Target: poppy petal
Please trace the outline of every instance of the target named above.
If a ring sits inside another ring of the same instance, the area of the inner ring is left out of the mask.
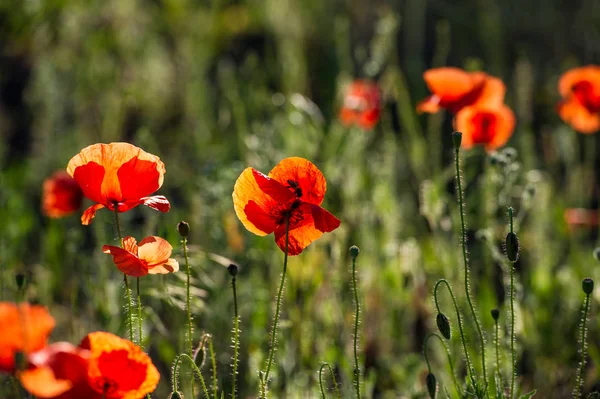
[[[269,234],[275,229],[275,221],[269,221],[270,217],[270,210],[276,207],[277,203],[267,194],[260,188],[254,175],[254,169],[249,167],[244,170],[238,178],[234,186],[234,190],[232,195],[235,213],[246,229],[255,234],[261,236]]]
[[[503,104],[506,91],[506,87],[502,80],[498,78],[492,76],[486,75],[485,81],[482,87],[482,90],[478,93],[478,97],[476,99],[471,105],[488,106],[500,106]]]
[[[142,203],[150,208],[157,210],[164,213],[168,212],[170,209],[170,204],[167,198],[161,195],[147,197],[139,199]]]
[[[477,73],[472,74],[458,68],[450,67],[443,67],[441,68],[435,68],[424,72],[423,76],[426,83],[431,92],[439,97],[441,103],[448,103],[457,101],[484,83],[485,78],[485,74]]]
[[[44,181],[42,189],[43,193],[42,198],[42,209],[45,215],[52,218],[59,218],[69,215],[77,210],[81,205],[83,193],[77,181],[70,176],[67,172],[61,170],[54,173]]]
[[[417,104],[416,109],[418,113],[435,113],[439,112],[441,108],[440,105],[440,97],[434,94],[427,97]]]
[[[112,255],[115,264],[120,271],[130,276],[137,277],[141,277],[148,274],[148,267],[145,262],[143,262],[135,255],[119,247],[114,246],[104,245],[102,249],[104,253]]]
[[[158,190],[161,186],[164,178],[165,169],[164,164],[155,157],[157,160],[144,160],[136,156],[125,163],[117,170],[117,175],[122,195],[124,200],[146,197]]]
[[[572,98],[558,104],[557,110],[562,120],[569,124],[572,128],[581,133],[588,134],[594,133],[600,130],[600,113],[591,113],[586,107],[582,106],[576,98]]]
[[[139,244],[138,249],[138,257],[146,262],[148,267],[149,268],[166,263],[171,255],[173,248],[169,242],[160,237],[154,236],[144,238]]]
[[[131,253],[132,254],[137,255],[138,253],[138,247],[137,242],[135,238],[131,236],[127,236],[123,238],[123,249]]]
[[[149,274],[166,274],[176,272],[179,270],[179,265],[177,261],[177,260],[170,258],[167,262],[160,265],[157,265],[153,267],[150,267],[148,271]]]
[[[100,204],[95,204],[86,209],[83,214],[81,218],[82,225],[89,225],[94,217],[95,217],[96,211],[102,208],[104,208],[104,205]]]
[[[340,224],[340,220],[338,219],[329,212],[319,206],[312,206],[311,209],[312,215],[314,222],[315,227],[322,232],[330,232],[338,228]]]
[[[290,157],[283,160],[270,171],[269,175],[272,179],[276,180],[284,185],[295,183],[300,187],[302,196],[301,201],[317,205],[321,205],[326,191],[326,182],[325,178],[319,169],[311,162],[306,159],[298,157]]]
[[[573,68],[564,73],[560,78],[558,86],[560,94],[564,98],[568,98],[571,96],[573,87],[578,83],[584,81],[593,82],[597,83],[595,86],[594,92],[596,96],[600,96],[600,66],[596,65],[588,65],[583,67]]]
[[[287,185],[282,184],[282,182],[265,175],[262,173],[253,169],[252,172],[255,179],[257,183],[259,188],[277,202],[281,204],[285,204],[296,199],[295,194],[289,189]]]
[[[58,379],[50,367],[45,366],[43,367],[39,367],[19,373],[19,378],[25,390],[39,398],[54,398],[70,390],[73,385],[69,380]]]
[[[358,116],[358,112],[355,111],[346,107],[344,107],[340,110],[339,117],[340,120],[344,126],[349,126],[351,125],[357,120]]]
[[[67,171],[78,183],[85,196],[94,202],[101,203],[105,203],[102,191],[102,184],[105,174],[105,168],[101,165],[95,162],[89,162],[73,169],[70,162]]]
[[[472,106],[463,108],[457,114],[455,119],[456,129],[462,133],[462,148],[469,149],[478,144],[483,144],[488,152],[504,145],[512,135],[515,125],[515,119],[514,114],[511,109],[504,105],[500,107]]]

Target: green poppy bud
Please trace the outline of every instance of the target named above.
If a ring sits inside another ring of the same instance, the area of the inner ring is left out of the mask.
[[[426,383],[429,395],[431,399],[435,399],[436,395],[437,387],[437,382],[435,376],[431,373],[429,373],[426,378]]]
[[[359,255],[360,251],[358,247],[354,245],[350,247],[349,251],[350,255],[352,258],[356,258]]]
[[[590,278],[585,278],[582,283],[582,288],[583,292],[587,295],[589,295],[593,292],[594,286],[594,281]]]
[[[451,337],[451,328],[449,320],[446,315],[442,313],[438,313],[436,317],[436,323],[439,330],[443,337],[444,336],[448,341]]]
[[[231,276],[234,277],[237,275],[238,271],[238,266],[234,264],[230,264],[227,268],[228,271]]]
[[[179,391],[174,391],[176,392],[172,392],[169,398],[170,399],[184,399],[184,397],[183,393]]]
[[[497,321],[499,318],[500,313],[498,309],[493,309],[491,310],[491,314],[493,318],[493,319]]]
[[[190,227],[188,223],[184,221],[182,221],[178,223],[177,228],[179,233],[181,237],[185,238],[188,237],[190,231]]]
[[[509,232],[506,237],[505,246],[507,256],[509,260],[514,263],[518,260],[519,254],[519,241],[517,236],[514,232]]]
[[[454,132],[453,131],[452,136],[453,145],[455,149],[459,149],[461,145],[462,139],[462,133],[460,132]]]
[[[24,288],[26,284],[26,277],[25,275],[21,273],[17,273],[15,276],[15,281],[18,288],[20,290],[24,289]]]

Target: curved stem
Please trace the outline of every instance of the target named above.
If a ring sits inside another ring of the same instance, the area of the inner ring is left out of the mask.
[[[323,370],[326,366],[328,368],[334,387],[334,389],[336,393],[338,398],[341,399],[341,394],[339,390],[339,387],[336,380],[335,375],[330,365],[326,362],[324,362],[321,366],[319,370],[319,383],[321,395],[322,399],[326,398],[325,394],[325,390],[323,384],[323,380],[322,376]]]
[[[211,360],[212,373],[213,381],[213,395],[214,399],[217,399],[217,393],[218,389],[217,380],[217,367],[215,354],[213,346],[212,336],[208,334],[208,340],[209,352]]]
[[[587,338],[587,329],[586,325],[587,321],[587,315],[589,310],[590,294],[586,294],[586,296],[583,313],[580,337],[581,345],[581,360],[577,374],[576,385],[573,396],[575,399],[579,399],[581,396],[581,387],[583,383],[583,377],[587,354],[587,346],[586,342]]]
[[[436,337],[440,341],[444,348],[446,352],[447,357],[453,381],[458,397],[462,397],[457,380],[455,374],[450,352],[449,348],[444,341],[438,334],[434,333],[429,333],[426,337],[424,341],[424,345],[423,352],[425,358],[429,373],[431,373],[431,368],[427,353],[428,341],[431,337]]]
[[[483,379],[487,390],[488,383],[487,376],[485,356],[485,344],[482,329],[474,306],[472,301],[470,292],[469,275],[470,271],[468,261],[466,242],[466,227],[464,211],[464,205],[459,160],[459,148],[455,148],[455,162],[457,186],[459,201],[461,225],[461,241],[464,264],[464,282],[467,301],[478,332],[481,350]]]
[[[129,331],[129,340],[135,343],[133,329],[133,320],[131,298],[131,292],[127,275],[124,272],[123,276],[127,299],[127,314],[128,320],[127,320]],[[118,203],[113,203],[114,211],[114,215],[115,225],[117,232],[119,240],[119,244],[122,249],[123,247],[123,239],[120,226],[118,212]]]
[[[267,364],[265,370],[262,374],[261,392],[260,396],[262,399],[266,398],[267,392],[268,379],[277,345],[277,330],[280,313],[282,295],[285,283],[289,245],[289,215],[286,215],[285,220],[286,225],[285,232],[285,244],[284,261],[278,293],[276,301],[276,306],[271,334],[270,349]]]
[[[187,244],[187,237],[182,237],[182,247],[184,255],[186,266],[186,302],[187,324],[188,329],[187,334],[188,354],[193,357],[193,329],[191,311],[191,299],[190,288],[191,272]],[[192,397],[195,398],[195,391],[194,380],[192,377],[191,386]]]
[[[443,279],[439,279],[434,288],[434,300],[437,311],[441,314],[441,309],[440,309],[437,291],[440,284],[445,284],[449,292],[456,312],[459,329],[459,334],[461,338],[461,341],[465,355],[466,364],[468,373],[473,383],[475,383],[475,378],[469,354],[463,329],[463,325],[462,320],[455,296],[451,287],[447,280]]]
[[[514,264],[511,262],[509,262],[510,272],[510,295],[511,317],[511,334],[510,338],[511,352],[511,375],[510,398],[511,399],[514,397],[515,389],[516,365],[515,335],[515,315],[514,302],[515,298],[514,279]],[[510,233],[514,233],[513,216],[513,208],[509,207],[508,211],[509,213],[509,217]]]
[[[186,359],[191,366],[193,370],[196,374],[201,383],[201,384],[205,398],[209,398],[209,394],[206,386],[205,381],[200,370],[195,363],[193,359],[189,355],[185,354],[179,354],[175,359],[173,368],[172,385],[172,391],[177,393],[178,389],[178,385],[179,367],[182,359]]]
[[[233,346],[234,352],[233,356],[232,373],[232,391],[231,395],[232,399],[236,399],[237,383],[237,375],[239,344],[239,320],[237,299],[236,284],[236,278],[234,275],[231,282],[233,295],[234,305],[234,315],[233,338]]]
[[[352,260],[352,283],[354,295],[355,307],[354,334],[353,348],[354,354],[354,361],[355,365],[354,370],[354,381],[357,398],[360,399],[360,371],[358,355],[358,329],[360,314],[360,305],[358,297],[357,285],[356,276],[356,257],[354,256]]]

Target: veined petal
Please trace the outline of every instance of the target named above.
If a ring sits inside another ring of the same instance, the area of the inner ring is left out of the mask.
[[[104,203],[105,199],[102,193],[102,184],[105,174],[105,170],[103,166],[95,162],[90,162],[71,169],[67,169],[69,174],[74,178],[79,185],[85,196],[94,202],[100,203]]]
[[[340,224],[340,220],[338,219],[329,212],[319,206],[312,205],[311,210],[315,226],[319,231],[324,232],[330,232],[338,228]]]
[[[81,221],[83,225],[89,225],[94,217],[95,217],[96,211],[102,208],[104,208],[104,205],[100,204],[96,204],[92,206],[91,206],[85,210],[81,218]]]
[[[170,204],[167,198],[161,195],[156,195],[158,196],[153,196],[149,197],[141,198],[142,203],[150,208],[157,210],[164,213],[168,212],[170,209]]]
[[[148,196],[158,190],[161,186],[163,182],[165,169],[163,163],[159,160],[144,160],[136,156],[121,166],[117,171],[117,175],[122,194],[123,200],[133,199],[137,199]]]
[[[138,249],[138,254],[139,258],[144,260],[147,263],[148,269],[166,263],[171,255],[173,249],[169,242],[160,237],[154,236],[144,238],[139,244]]]
[[[235,184],[232,196],[234,205],[234,209],[238,218],[247,229],[253,233],[262,236],[272,233],[276,224],[268,222],[270,215],[270,210],[277,207],[277,203],[267,194],[260,188],[254,175],[254,169],[249,167],[244,170],[238,178]]]
[[[306,159],[298,157],[291,157],[284,159],[270,171],[269,175],[272,179],[276,180],[282,184],[291,186],[296,183],[301,190],[301,200],[315,205],[321,205],[326,191],[326,182],[325,178],[319,169],[311,162]]]
[[[114,246],[104,245],[102,249],[104,253],[112,255],[113,261],[119,270],[130,276],[137,277],[141,277],[148,274],[148,267],[146,263],[141,261],[137,256],[119,247]]]
[[[166,274],[176,272],[179,270],[179,266],[178,262],[174,259],[170,258],[166,263],[149,268],[148,274]]]

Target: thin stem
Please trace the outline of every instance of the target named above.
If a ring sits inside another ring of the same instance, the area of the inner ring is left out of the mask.
[[[456,378],[452,361],[450,351],[448,347],[444,341],[438,334],[434,333],[429,333],[424,340],[424,344],[423,353],[428,369],[429,373],[431,373],[431,368],[427,353],[428,341],[431,337],[436,337],[440,342],[443,346],[445,350],[453,381],[458,397],[462,397],[458,383]]]
[[[466,364],[468,373],[474,385],[475,381],[474,371],[472,367],[471,360],[469,354],[463,329],[463,325],[459,309],[457,305],[456,299],[452,289],[448,281],[444,279],[439,279],[434,288],[434,300],[437,312],[441,314],[441,309],[440,309],[437,291],[440,284],[445,284],[451,296],[452,301],[457,315],[457,320],[459,328],[459,334],[461,338],[461,341],[465,355]]]
[[[358,327],[360,319],[360,305],[358,297],[357,283],[356,278],[356,256],[353,256],[352,263],[352,284],[354,296],[355,306],[354,333],[353,349],[354,353],[354,381],[357,398],[360,399],[360,371],[358,355]]]
[[[326,362],[324,362],[321,366],[319,370],[319,383],[321,395],[322,399],[326,398],[325,394],[325,390],[323,384],[323,380],[322,376],[323,370],[326,366],[328,368],[334,387],[334,389],[336,393],[338,398],[341,399],[341,394],[339,390],[339,387],[336,380],[335,375],[330,365]]]
[[[132,306],[131,299],[131,292],[127,275],[124,272],[123,276],[127,299],[127,311],[129,334],[129,340],[135,343],[134,337],[133,326]],[[118,203],[113,203],[114,209],[114,217],[115,225],[117,232],[119,240],[120,247],[123,248],[124,244],[119,221],[118,210]]]
[[[191,303],[190,284],[191,274],[188,251],[187,246],[187,237],[182,237],[182,244],[183,250],[186,266],[186,274],[187,278],[186,283],[186,301],[187,323],[188,330],[187,334],[188,354],[193,357],[193,331],[191,311]],[[192,397],[195,398],[195,391],[194,380],[192,377],[191,385]]]
[[[239,320],[237,299],[236,284],[236,277],[232,276],[231,284],[232,288],[234,304],[234,316],[233,339],[233,347],[234,351],[232,369],[233,367],[232,376],[232,391],[231,395],[232,399],[236,399],[237,383],[237,375],[239,344]]]
[[[502,392],[504,389],[502,379],[501,366],[499,352],[499,324],[497,319],[494,319],[495,327],[495,337],[494,337],[496,364],[496,374],[497,374],[500,386],[502,386]]]
[[[270,348],[267,365],[265,370],[262,374],[261,392],[260,397],[263,399],[267,398],[267,386],[270,372],[276,348],[277,340],[276,341],[278,323],[280,315],[281,302],[285,281],[287,265],[289,245],[289,215],[286,215],[285,220],[286,225],[285,232],[285,248],[283,269],[276,302],[276,307],[271,334]]]
[[[483,377],[487,392],[488,383],[487,376],[485,356],[485,344],[482,330],[475,308],[472,301],[470,292],[469,275],[470,271],[469,268],[466,243],[466,227],[464,209],[464,205],[459,160],[460,160],[459,153],[460,150],[458,146],[455,150],[455,162],[457,186],[459,201],[461,225],[461,241],[464,264],[464,282],[467,301],[478,332],[481,350]]]
[[[217,383],[217,367],[215,354],[213,346],[212,336],[208,334],[208,340],[209,352],[211,360],[212,373],[213,381],[213,397],[216,399],[217,397],[218,386]]]
[[[10,379],[12,386],[13,391],[14,389],[15,398],[19,398],[20,396],[20,392],[16,377],[13,374],[12,376],[11,374]]]
[[[580,336],[581,348],[581,360],[578,371],[577,376],[575,389],[573,395],[575,399],[579,399],[581,396],[581,390],[583,382],[583,377],[587,354],[587,327],[586,327],[588,311],[589,311],[590,294],[586,294],[586,296],[583,313]]]
[[[138,331],[139,341],[140,347],[143,343],[143,339],[142,318],[142,308],[140,290],[140,279],[138,276],[136,279],[137,305],[138,317]]]
[[[511,399],[514,397],[515,389],[516,365],[515,335],[515,314],[514,303],[515,299],[514,278],[514,264],[511,262],[509,262],[510,272],[510,295],[511,317],[511,334],[510,338],[511,352],[511,375],[510,398]],[[508,211],[509,213],[509,217],[510,233],[514,233],[513,216],[513,208],[509,207]]]
[[[193,360],[193,358],[186,354],[179,354],[176,358],[174,362],[173,370],[172,383],[172,391],[177,393],[178,389],[179,366],[182,359],[186,359],[191,366],[193,370],[196,374],[201,383],[201,387],[202,387],[205,398],[209,398],[209,396],[205,381],[200,370]]]

